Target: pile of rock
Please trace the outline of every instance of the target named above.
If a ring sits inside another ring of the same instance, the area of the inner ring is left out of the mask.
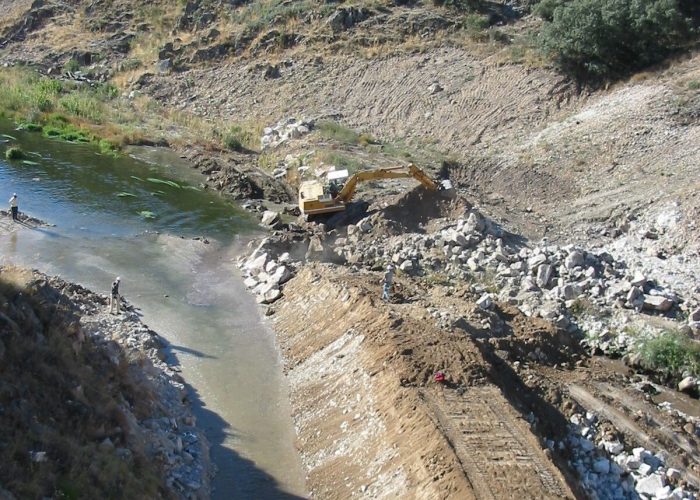
[[[292,261],[289,253],[283,253],[276,258],[273,257],[274,253],[268,248],[269,239],[264,239],[248,258],[239,262],[239,268],[243,271],[244,283],[256,297],[257,302],[261,304],[271,304],[282,297],[281,286],[292,278],[296,267]]]
[[[500,228],[473,210],[462,219],[445,222],[441,229],[431,234],[410,233],[392,237],[374,237],[374,226],[367,218],[357,226],[347,226],[347,237],[336,238],[334,252],[338,257],[350,263],[375,268],[391,260],[406,274],[425,274],[431,272],[443,272],[455,280],[489,282],[490,288],[499,290],[497,299],[517,307],[528,316],[538,316],[551,321],[561,328],[577,329],[576,318],[604,309],[663,315],[672,318],[683,310],[690,310],[689,323],[694,326],[700,319],[700,309],[690,301],[636,269],[632,269],[606,251],[589,251],[574,245],[563,246],[543,244],[534,248],[512,246],[505,243]],[[629,345],[630,336],[612,334],[608,324],[586,325],[596,332],[595,347],[625,350]]]
[[[57,278],[48,278],[50,284],[74,304],[80,317],[80,329],[73,349],[79,349],[87,338],[115,365],[121,365],[127,359],[139,360],[129,365],[132,380],[154,394],[153,413],[147,418],[139,420],[126,404],[118,409],[127,424],[129,437],[127,442],[144,449],[148,457],[161,463],[164,471],[166,484],[175,494],[176,498],[200,498],[208,495],[210,472],[208,443],[198,428],[190,406],[187,402],[188,391],[176,365],[170,365],[164,361],[163,349],[167,346],[167,342],[141,322],[139,315],[124,301],[124,310],[118,317],[108,313],[106,305],[109,299],[104,295],[97,295],[78,285],[67,283]],[[120,447],[108,437],[100,442],[99,447],[103,450],[110,450],[122,460],[129,461],[133,459],[133,453],[128,446]]]
[[[269,148],[275,147],[291,139],[297,139],[309,133],[313,128],[313,122],[295,118],[288,118],[282,120],[272,127],[266,127],[261,138],[261,149],[265,150]]]
[[[624,444],[612,436],[602,437],[597,417],[593,413],[580,414],[576,413],[570,419],[569,434],[565,440],[558,443],[560,450],[568,449],[571,455],[570,466],[579,476],[582,485],[593,498],[628,499],[695,499],[695,494],[685,487],[680,470],[665,466],[666,458],[662,453],[655,454],[641,447],[626,451]],[[549,440],[548,446],[554,449],[555,443]]]

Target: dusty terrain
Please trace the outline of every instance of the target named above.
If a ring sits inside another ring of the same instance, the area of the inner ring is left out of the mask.
[[[223,13],[211,2],[188,2],[166,12],[137,9],[127,1],[87,2],[11,3],[18,21],[2,24],[1,62],[26,61],[54,74],[71,60],[79,60],[97,79],[116,81],[125,100],[143,93],[166,107],[215,123],[246,122],[262,140],[240,155],[187,147],[181,152],[206,174],[206,184],[237,198],[257,198],[251,206],[262,212],[267,199],[291,202],[302,171],[339,164],[341,153],[363,167],[412,162],[452,180],[462,198],[448,205],[409,191],[412,182],[376,183],[358,192],[370,205],[368,216],[349,227],[326,231],[302,220],[276,219],[275,231],[242,265],[248,284],[273,320],[286,361],[299,446],[313,497],[518,498],[694,498],[699,485],[698,401],[675,391],[684,380],[686,392],[697,396],[698,382],[691,372],[665,373],[634,359],[631,343],[648,332],[677,331],[697,349],[700,290],[697,286],[700,155],[700,55],[692,49],[666,64],[604,88],[580,87],[537,58],[514,57],[519,26],[537,22],[529,17],[511,27],[503,17],[490,24],[489,39],[478,43],[458,28],[461,21],[448,10],[419,6],[321,6],[311,17],[289,16],[284,2],[278,16],[250,18],[247,4]],[[379,301],[381,271],[391,260],[400,268],[391,303]],[[278,142],[264,142],[266,129],[291,118],[308,120]],[[348,145],[313,128],[328,119],[356,132]],[[254,174],[239,175],[240,164]]]

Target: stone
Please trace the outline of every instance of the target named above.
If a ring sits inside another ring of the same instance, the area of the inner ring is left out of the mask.
[[[363,220],[359,225],[359,229],[364,233],[368,233],[373,230],[372,229],[373,227],[371,222],[367,220]]]
[[[445,89],[439,84],[439,83],[435,82],[429,86],[428,89],[429,94],[435,94],[440,92]]]
[[[659,295],[650,295],[644,294],[644,300],[643,305],[644,309],[652,310],[662,312],[666,312],[670,310],[673,305],[672,301],[666,297]]]
[[[536,281],[539,286],[543,288],[549,285],[553,272],[553,267],[549,264],[541,264],[537,269],[537,274]]]
[[[653,467],[647,463],[641,463],[637,469],[639,474],[645,476],[650,475],[653,471]]]
[[[320,260],[324,253],[324,248],[322,243],[319,237],[314,235],[310,238],[309,245],[306,255],[306,260],[313,260],[318,259]]]
[[[697,386],[698,381],[694,377],[688,376],[679,382],[678,387],[678,391],[683,392],[690,393],[695,391]]]
[[[581,288],[576,284],[569,283],[564,285],[561,289],[561,293],[565,300],[573,300],[580,296],[582,292]]]
[[[638,300],[642,298],[643,294],[643,291],[637,286],[632,286],[628,292],[626,298],[627,302],[630,304],[635,304]]]
[[[689,322],[700,322],[700,308],[697,308],[689,314]]]
[[[271,288],[258,297],[257,301],[262,304],[270,304],[281,298],[282,294],[279,288]]]
[[[641,463],[640,459],[634,456],[628,456],[627,458],[626,456],[624,463],[625,467],[631,470],[636,470],[640,467]]]
[[[478,299],[476,303],[478,307],[482,309],[487,310],[491,308],[493,304],[492,298],[491,298],[490,294],[486,293],[487,294],[484,294]]]
[[[277,212],[266,210],[263,214],[261,222],[263,225],[271,227],[275,225],[279,222],[279,215]]]
[[[156,71],[159,73],[163,74],[171,72],[174,66],[173,62],[172,60],[168,58],[168,59],[161,60],[156,63],[155,62]]]
[[[582,251],[578,250],[574,250],[565,258],[564,264],[567,269],[574,269],[575,267],[579,267],[583,266],[584,262],[584,255]]]
[[[649,497],[656,497],[658,492],[665,488],[664,479],[661,475],[657,474],[652,474],[648,476],[640,479],[636,483],[635,489],[639,494],[648,496]]]
[[[593,462],[593,469],[596,473],[601,474],[608,474],[610,471],[610,463],[608,459],[604,458],[600,458]]]
[[[547,257],[543,254],[538,254],[533,256],[528,259],[528,264],[531,269],[537,268],[539,266],[547,262]]]
[[[286,282],[294,276],[287,266],[281,265],[275,271],[273,275],[269,278],[269,282],[277,284],[282,284]]]
[[[245,269],[249,271],[252,274],[257,274],[264,269],[267,262],[268,257],[268,253],[263,253],[254,259],[248,261],[245,265]]]
[[[465,233],[472,232],[483,233],[485,226],[483,219],[477,214],[473,212],[471,212],[468,217],[463,229]]]
[[[643,288],[647,281],[646,277],[642,274],[640,273],[636,273],[632,279],[630,280],[630,284],[634,287],[638,287]]]
[[[678,481],[681,477],[681,473],[678,469],[672,468],[668,468],[666,472],[666,477],[673,481]]]
[[[624,446],[618,441],[603,441],[604,447],[607,452],[613,455],[617,455],[624,451]]]
[[[253,288],[257,286],[258,285],[258,281],[254,278],[253,277],[249,277],[244,280],[244,285],[248,288]]]
[[[399,265],[399,269],[404,272],[409,272],[413,270],[414,266],[413,262],[409,260],[406,260]]]

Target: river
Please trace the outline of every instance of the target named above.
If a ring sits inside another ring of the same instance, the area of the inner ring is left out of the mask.
[[[0,235],[0,264],[16,264],[31,267],[82,284],[95,291],[106,293],[115,276],[121,276],[123,296],[142,312],[144,322],[168,340],[173,363],[178,363],[189,386],[199,425],[210,439],[212,460],[219,470],[212,483],[214,499],[247,498],[293,498],[305,495],[303,473],[294,442],[287,388],[273,334],[261,321],[258,307],[245,289],[233,263],[246,238],[255,232],[255,223],[240,210],[216,194],[197,188],[198,174],[176,158],[151,148],[140,148],[131,155],[115,158],[99,154],[93,146],[48,140],[35,133],[16,131],[8,122],[0,122],[0,153],[9,145],[18,145],[28,154],[25,161],[0,161],[0,197],[9,198],[14,191],[18,194],[20,211],[49,223],[53,227],[27,227]]]

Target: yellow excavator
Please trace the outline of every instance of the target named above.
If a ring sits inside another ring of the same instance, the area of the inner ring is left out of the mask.
[[[444,184],[433,180],[422,170],[415,165],[411,164],[406,167],[398,167],[382,168],[357,172],[347,179],[342,188],[338,188],[335,180],[325,184],[319,180],[302,181],[299,190],[299,208],[303,214],[314,215],[343,211],[354,195],[359,182],[382,179],[405,178],[413,177],[428,189],[434,191],[443,188]]]

